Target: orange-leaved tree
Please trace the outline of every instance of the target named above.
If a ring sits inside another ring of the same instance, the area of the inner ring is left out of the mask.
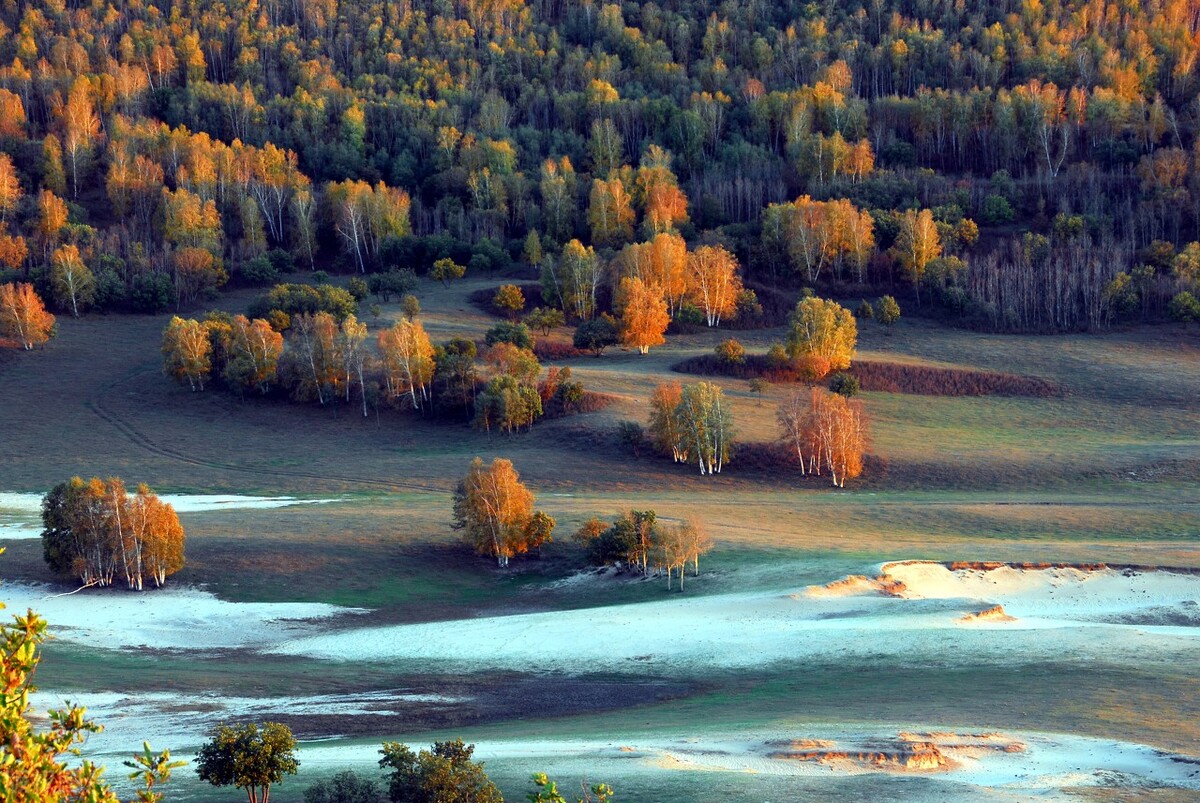
[[[625,345],[637,348],[642,355],[647,354],[650,347],[665,343],[664,334],[670,321],[666,303],[661,294],[649,287],[641,279],[626,277],[621,280],[618,293],[618,302],[620,309],[620,330],[622,341]]]
[[[51,313],[47,312],[41,299],[34,290],[33,286],[27,283],[8,283],[0,286],[0,334],[17,340],[25,350],[29,350],[48,341],[53,334],[55,325],[55,318]]]
[[[465,531],[467,540],[474,545],[478,552],[496,558],[500,567],[507,566],[511,557],[539,547],[550,540],[555,521],[545,513],[534,510],[534,496],[522,482],[511,461],[497,457],[488,467],[477,457],[472,462],[466,476],[459,484],[454,497],[454,527]]]

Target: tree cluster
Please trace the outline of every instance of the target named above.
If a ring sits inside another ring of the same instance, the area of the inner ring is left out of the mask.
[[[836,487],[844,487],[846,480],[861,476],[868,432],[868,423],[861,401],[849,398],[849,394],[834,392],[815,386],[805,391],[797,391],[779,406],[777,416],[783,441],[789,451],[794,453],[803,474],[821,475],[827,471]]]
[[[736,435],[731,407],[720,387],[712,383],[704,382],[683,386],[676,382],[657,385],[650,401],[651,410],[648,431],[652,442],[659,453],[671,455],[675,462],[694,463],[702,475],[719,473],[730,456]]]
[[[673,524],[661,523],[654,510],[636,511],[624,511],[610,526],[597,519],[588,520],[574,536],[586,549],[589,562],[598,566],[617,565],[629,567],[647,578],[653,573],[666,573],[669,590],[677,572],[680,592],[683,588],[685,568],[691,563],[694,575],[699,575],[699,558],[713,548],[712,540],[697,522],[689,520]]]
[[[128,588],[141,591],[148,582],[161,588],[169,577],[184,566],[184,531],[172,506],[163,502],[145,485],[139,485],[135,494],[129,494],[119,478],[85,480],[77,477],[56,486],[43,498],[42,509],[44,558],[55,572],[76,576],[84,586],[110,586],[120,577]]]

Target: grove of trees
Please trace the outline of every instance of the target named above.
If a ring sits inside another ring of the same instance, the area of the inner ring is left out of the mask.
[[[130,494],[119,478],[84,480],[77,477],[54,487],[43,500],[42,507],[44,557],[50,568],[59,573],[75,576],[85,586],[109,586],[121,578],[129,589],[140,591],[148,584],[162,588],[168,577],[184,567],[184,531],[172,506],[163,502],[144,484],[138,486],[136,493]]]
[[[726,400],[722,389],[714,383],[700,382],[684,386],[673,383],[658,386],[651,397],[651,410],[648,431],[652,442],[661,453],[670,454],[676,462],[694,463],[702,475],[719,473],[731,454],[736,435],[731,406]]]

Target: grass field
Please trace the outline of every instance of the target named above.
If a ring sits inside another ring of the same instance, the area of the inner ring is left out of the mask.
[[[364,420],[351,406],[327,409],[190,391],[161,376],[158,348],[164,317],[60,318],[60,337],[42,352],[0,355],[0,491],[42,491],[73,474],[115,475],[165,491],[340,497],[327,505],[186,515],[189,566],[171,582],[202,587],[233,602],[321,602],[372,609],[366,620],[382,625],[662,600],[667,592],[661,582],[558,583],[578,569],[582,556],[566,535],[587,517],[652,506],[661,516],[702,518],[718,542],[688,596],[821,584],[893,559],[1103,562],[1200,568],[1200,334],[1175,327],[1054,338],[983,335],[907,319],[891,330],[863,324],[859,354],[868,359],[990,370],[1044,377],[1067,390],[1057,398],[941,397],[870,393],[863,396],[873,423],[868,475],[843,491],[791,472],[731,464],[715,479],[657,458],[626,454],[613,434],[619,420],[644,421],[655,382],[689,379],[670,371],[679,359],[708,352],[727,332],[678,336],[646,357],[619,350],[569,363],[587,388],[618,397],[602,412],[539,423],[530,434],[500,437],[385,410]],[[358,735],[368,764],[371,744],[385,738],[552,739],[698,730],[798,727],[800,723],[884,722],[1057,732],[1133,741],[1200,756],[1198,666],[1057,663],[1004,667],[794,665],[706,679],[596,677],[583,668],[539,685],[538,676],[450,677],[387,665],[345,665],[253,654],[203,655],[112,650],[64,642],[49,645],[38,683],[48,689],[283,695],[348,693],[400,687],[461,690],[476,702],[450,714],[397,717]],[[473,456],[508,456],[560,526],[560,537],[541,555],[500,571],[462,545],[450,527],[450,491]],[[969,799],[976,791],[914,780],[891,790],[868,777],[816,782],[638,770],[626,800],[729,799],[730,788],[760,799],[819,799],[840,793],[898,799]],[[425,322],[433,337],[480,336],[492,321],[467,301],[469,293],[499,282],[480,279],[420,289]],[[742,381],[718,379],[732,399],[741,439],[757,443],[775,438],[775,406],[793,389],[774,385],[759,399]],[[10,541],[0,567],[6,581],[51,582],[37,541]],[[305,736],[354,735],[348,722],[322,718],[296,722]],[[492,762],[508,793],[520,788],[521,761]],[[763,350],[783,333],[767,329],[736,334],[751,350]],[[246,293],[223,300],[234,311],[249,303]],[[203,799],[205,792],[186,780],[187,799]],[[290,782],[285,800],[298,799],[302,782]],[[372,330],[399,315],[390,304]],[[79,595],[80,604],[103,604],[104,595]]]

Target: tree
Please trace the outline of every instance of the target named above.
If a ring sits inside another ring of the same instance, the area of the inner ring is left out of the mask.
[[[215,786],[233,786],[245,790],[250,803],[269,803],[271,786],[283,782],[284,775],[295,775],[300,765],[295,756],[296,741],[290,729],[281,723],[267,722],[261,725],[250,723],[238,726],[221,725],[213,733],[209,741],[199,748],[195,762],[199,778]]]
[[[343,378],[343,356],[339,349],[338,324],[328,312],[320,311],[314,314],[307,313],[294,317],[289,332],[290,353],[300,379],[295,391],[298,398],[310,399],[315,396],[320,404],[324,405],[327,399],[336,398],[338,387]]]
[[[811,297],[800,301],[790,317],[787,345],[787,355],[814,379],[821,379],[832,370],[843,370],[848,368],[853,357],[857,339],[857,325],[851,312],[834,301]]]
[[[900,226],[893,249],[898,260],[916,288],[919,296],[919,287],[924,275],[926,266],[940,255],[942,250],[937,229],[930,210],[924,209],[919,212],[911,209],[906,211],[900,222]]]
[[[46,311],[41,299],[34,290],[32,285],[25,283],[8,283],[0,286],[0,334],[15,339],[27,350],[45,343],[53,336],[55,329],[55,317]]]
[[[101,123],[92,98],[92,88],[87,76],[79,76],[72,85],[65,102],[60,101],[54,111],[63,130],[62,145],[71,169],[73,195],[78,198],[81,174],[89,164],[96,141],[100,135]]]
[[[632,200],[625,182],[621,176],[613,176],[606,180],[596,178],[593,183],[589,198],[588,219],[590,225],[592,242],[596,245],[618,245],[632,238],[635,215],[632,205]]]
[[[675,462],[688,462],[689,448],[684,439],[684,433],[677,415],[682,395],[682,388],[679,382],[658,384],[651,397],[650,404],[651,411],[648,426],[653,445],[661,454],[671,454]]]
[[[802,472],[820,475],[824,469],[829,469],[834,486],[844,487],[845,481],[859,476],[862,471],[867,425],[861,402],[814,386],[808,392],[798,391],[782,404],[776,413],[784,442],[795,452]]]
[[[185,536],[174,509],[162,501],[144,484],[139,486],[135,495],[130,496],[119,478],[83,480],[77,477],[57,486],[43,499],[42,516],[44,527],[42,534],[44,558],[53,571],[77,576],[84,586],[110,586],[119,572],[124,576],[128,588],[141,591],[148,577],[158,588],[165,584],[166,578],[183,568]]]
[[[9,215],[14,211],[23,195],[23,191],[12,158],[6,153],[0,152],[0,224],[4,223]]]
[[[738,272],[738,263],[736,257],[721,246],[702,246],[688,255],[687,262],[690,290],[690,296],[705,313],[707,324],[711,327],[719,325],[722,317],[735,313],[738,295],[743,289]]]
[[[885,295],[878,300],[874,314],[875,318],[886,326],[892,326],[901,318],[901,309],[893,296]]]
[[[683,387],[679,404],[675,413],[682,441],[688,448],[688,460],[695,460],[702,475],[720,473],[724,463],[728,460],[735,434],[731,410],[720,387],[712,383],[702,382]]]
[[[532,349],[534,341],[526,324],[507,321],[503,321],[488,329],[485,335],[485,343],[490,347],[502,342],[510,343],[522,349]]]
[[[78,249],[75,245],[64,245],[55,250],[52,256],[51,280],[58,304],[63,307],[69,306],[74,317],[78,318],[81,307],[86,308],[94,298],[96,284],[94,275],[83,262]]]
[[[647,354],[650,348],[665,342],[664,334],[670,321],[666,303],[660,294],[648,287],[639,279],[626,277],[621,280],[618,293],[620,312],[620,339],[625,345],[637,348],[642,355]]]
[[[423,326],[419,321],[405,319],[398,322],[392,327],[379,333],[378,342],[383,361],[385,384],[388,395],[394,400],[407,395],[414,409],[420,409],[431,400],[430,385],[436,370],[435,351]]]
[[[573,338],[573,344],[576,348],[591,350],[596,357],[601,356],[605,348],[618,343],[618,328],[614,319],[606,313],[597,318],[583,321],[576,329]]]
[[[381,752],[380,767],[389,771],[388,788],[389,799],[395,803],[504,803],[498,788],[485,775],[483,762],[472,761],[474,745],[466,745],[460,740],[433,743],[431,750],[423,750],[417,755],[407,745],[396,742],[384,742]]]
[[[511,461],[496,457],[488,467],[477,457],[472,462],[465,478],[459,484],[454,495],[454,527],[465,531],[466,538],[480,553],[496,558],[500,567],[506,567],[512,556],[524,553],[550,536],[544,530],[545,520],[535,521],[534,496],[521,481]]]
[[[580,321],[590,319],[595,312],[598,292],[604,277],[602,266],[593,248],[584,246],[577,240],[571,240],[563,248],[558,260],[548,260],[542,270],[541,283],[544,298],[556,300],[565,313]]]
[[[442,258],[434,262],[430,272],[431,278],[440,281],[444,286],[448,287],[450,281],[462,278],[465,274],[467,268],[455,262],[450,258]]]
[[[565,318],[561,310],[548,307],[537,307],[524,317],[524,322],[528,327],[541,330],[544,335],[549,335],[550,329],[565,325]]]
[[[91,803],[118,803],[118,799],[104,779],[104,768],[79,757],[81,747],[89,735],[103,730],[101,726],[85,718],[85,709],[78,707],[49,711],[50,729],[40,732],[35,729],[30,710],[30,694],[36,690],[31,679],[40,662],[40,648],[47,637],[45,621],[30,611],[0,625],[0,792],[7,803],[65,803],[70,800]],[[167,782],[172,771],[185,763],[171,761],[169,750],[156,755],[146,743],[143,751],[124,765],[136,770],[129,777],[145,786],[136,793],[138,803],[156,803],[163,797],[153,789]]]
[[[729,338],[718,344],[714,351],[719,361],[726,365],[742,365],[745,361],[745,348],[736,338]]]
[[[401,300],[401,310],[406,319],[410,321],[414,321],[421,311],[419,299],[411,293],[406,293]]]
[[[283,349],[283,337],[271,327],[268,321],[256,318],[252,321],[241,315],[236,315],[231,321],[228,341],[225,347],[226,361],[223,376],[228,385],[241,389],[256,388],[265,396],[276,377],[279,359]]]
[[[368,395],[366,385],[366,368],[369,356],[364,344],[368,336],[367,325],[352,315],[343,320],[337,334],[336,353],[340,356],[345,390],[345,401],[349,404],[353,383],[357,380],[364,418],[368,417]]]
[[[524,309],[526,301],[524,295],[519,287],[511,284],[501,285],[494,295],[492,301],[493,307],[514,321]]]
[[[203,389],[212,369],[212,346],[208,331],[203,324],[195,320],[186,320],[175,315],[164,330],[162,348],[164,363],[164,372],[181,382],[186,380],[193,391]]]

